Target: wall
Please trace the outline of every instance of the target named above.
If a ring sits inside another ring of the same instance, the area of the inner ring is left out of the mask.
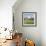
[[[42,39],[41,38],[42,42],[42,46],[46,46],[46,0],[42,0],[41,3],[41,37]]]
[[[15,0],[0,0],[0,27],[6,27],[10,29],[12,28],[12,8],[13,4],[17,1]]]
[[[25,38],[33,40],[35,42],[36,46],[41,46],[41,0],[23,0],[23,2],[16,8],[15,9],[16,5],[13,6],[15,6],[14,9],[13,8],[15,22],[14,21],[15,27],[15,32],[17,29],[18,32],[22,32],[23,34],[24,39],[27,39]],[[22,14],[23,10],[25,12],[29,12],[27,11],[32,12],[37,12],[37,27],[22,27]]]

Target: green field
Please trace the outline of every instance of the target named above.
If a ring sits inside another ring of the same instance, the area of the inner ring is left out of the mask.
[[[24,19],[24,24],[34,24],[34,20],[30,19]]]

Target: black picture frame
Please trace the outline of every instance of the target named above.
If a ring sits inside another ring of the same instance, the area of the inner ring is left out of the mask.
[[[22,26],[25,27],[36,27],[37,25],[37,12],[22,12]]]

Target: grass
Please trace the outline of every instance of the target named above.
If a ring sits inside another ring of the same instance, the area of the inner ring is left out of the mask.
[[[34,20],[30,19],[24,19],[24,24],[34,24]]]

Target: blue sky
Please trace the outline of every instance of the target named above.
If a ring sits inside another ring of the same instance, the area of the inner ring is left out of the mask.
[[[23,16],[25,19],[26,17],[29,18],[33,17],[33,14],[31,13],[24,13]]]

